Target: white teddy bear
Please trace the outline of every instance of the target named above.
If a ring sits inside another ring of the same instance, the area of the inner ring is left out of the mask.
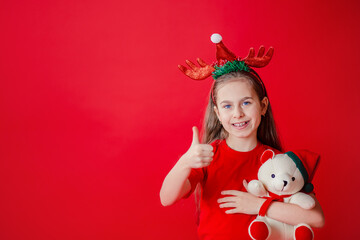
[[[249,225],[249,234],[252,239],[257,240],[277,240],[282,239],[311,240],[315,237],[310,226],[306,224],[301,224],[294,226],[266,217],[266,212],[272,201],[282,201],[298,205],[305,209],[310,209],[315,206],[315,202],[313,198],[307,194],[299,191],[312,192],[313,188],[311,181],[319,160],[319,155],[305,150],[288,152],[284,154],[276,154],[271,150],[266,150],[262,155],[260,160],[262,164],[258,172],[258,180],[253,180],[248,183],[248,192],[260,197],[268,198],[261,207],[258,217]]]

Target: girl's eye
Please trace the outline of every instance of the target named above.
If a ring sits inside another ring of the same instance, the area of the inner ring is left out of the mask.
[[[224,105],[225,110],[226,109],[228,109],[232,106],[228,104],[229,105]]]
[[[250,104],[250,102],[248,101],[244,101],[246,102],[243,102],[244,107],[245,106]]]

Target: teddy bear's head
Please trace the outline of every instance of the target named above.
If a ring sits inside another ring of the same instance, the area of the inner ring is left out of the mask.
[[[310,183],[318,162],[319,155],[305,150],[290,152],[283,154],[276,154],[271,150],[267,150],[262,154],[261,159],[262,164],[258,172],[258,178],[265,186],[267,190],[278,195],[290,195],[302,190],[306,192],[310,192],[314,189],[311,183]]]

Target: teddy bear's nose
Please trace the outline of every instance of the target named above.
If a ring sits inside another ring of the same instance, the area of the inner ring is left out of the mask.
[[[288,182],[284,180],[283,183],[284,181],[284,188],[288,183]]]

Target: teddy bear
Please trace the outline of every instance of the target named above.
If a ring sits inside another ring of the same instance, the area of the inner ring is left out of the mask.
[[[287,152],[283,154],[275,154],[274,151],[267,149],[262,155],[260,159],[262,164],[258,171],[258,180],[253,180],[248,183],[247,191],[256,196],[266,198],[266,200],[260,209],[259,214],[255,220],[251,222],[248,230],[251,238],[255,240],[289,239],[304,240],[313,240],[314,234],[310,226],[304,223],[293,226],[267,217],[266,212],[268,208],[273,201],[281,201],[296,204],[305,209],[312,209],[315,205],[315,200],[309,195],[305,193],[313,192],[313,187],[311,181],[319,161],[319,155],[315,153],[306,150],[302,150]]]

